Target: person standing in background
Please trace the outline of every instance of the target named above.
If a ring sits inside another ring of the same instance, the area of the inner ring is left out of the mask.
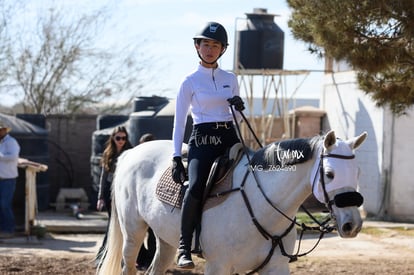
[[[108,212],[109,218],[110,220],[111,210],[111,189],[113,177],[116,167],[117,159],[125,150],[133,148],[128,139],[128,134],[126,128],[123,126],[116,126],[113,130],[111,135],[106,142],[106,146],[103,153],[101,162],[102,170],[99,185],[98,197],[97,206],[97,210],[102,211],[104,206]]]
[[[20,151],[20,147],[16,139],[9,135],[11,127],[4,122],[0,120],[0,238],[8,238],[14,236],[15,226],[15,220],[12,207],[12,203],[16,186],[16,179],[18,176],[18,160]]]
[[[146,142],[155,140],[155,136],[154,135],[150,133],[145,133],[147,134],[144,134],[140,137],[139,142],[139,144],[145,143]]]
[[[108,227],[111,216],[111,194],[112,182],[114,174],[116,167],[118,157],[126,150],[132,148],[132,146],[128,138],[128,134],[126,128],[123,126],[118,126],[113,129],[112,133],[106,142],[106,146],[103,153],[101,162],[102,170],[99,185],[98,197],[97,206],[96,206],[98,211],[101,211],[105,208],[108,214]],[[107,234],[105,234],[101,248],[100,248],[97,256],[97,260],[100,259],[103,248],[106,244]]]

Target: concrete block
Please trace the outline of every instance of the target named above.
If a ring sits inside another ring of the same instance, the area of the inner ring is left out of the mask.
[[[88,197],[84,189],[82,188],[61,188],[57,196],[56,201],[56,210],[59,211],[63,211],[67,205],[71,204],[66,201],[68,200],[72,200],[72,201],[76,200],[80,207],[84,209],[88,208],[89,204]]]

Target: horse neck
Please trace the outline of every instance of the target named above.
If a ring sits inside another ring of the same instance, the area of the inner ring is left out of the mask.
[[[314,158],[306,162],[296,165],[296,171],[292,171],[266,172],[256,173],[259,184],[262,188],[264,194],[270,200],[272,205],[276,207],[280,210],[287,216],[292,219],[294,218],[300,206],[311,193],[311,187],[309,182],[310,176],[310,171],[314,164]],[[266,228],[272,228],[276,231],[282,227],[286,226],[291,222],[285,218],[281,218],[281,214],[266,202],[264,196],[260,191],[255,182],[249,182],[250,190],[245,191],[256,195],[252,200],[253,207],[258,211],[257,217],[264,222]],[[277,223],[273,222],[277,219]]]

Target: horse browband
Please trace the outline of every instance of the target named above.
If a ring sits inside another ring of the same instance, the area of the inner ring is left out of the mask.
[[[329,154],[321,154],[320,158],[321,156],[321,158],[325,157],[329,157],[343,159],[354,159],[355,157],[355,155],[346,156],[346,155],[333,154],[327,153]]]

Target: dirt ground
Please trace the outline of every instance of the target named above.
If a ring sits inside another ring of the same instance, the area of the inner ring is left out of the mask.
[[[290,264],[291,274],[299,275],[304,274],[365,274],[414,274],[414,229],[400,228],[385,229],[368,229],[353,239],[342,239],[333,234],[329,235],[322,240],[315,251],[295,262]],[[102,239],[102,235],[89,235],[48,235],[44,240],[30,239],[22,237],[0,241],[0,274],[63,274],[84,275],[95,274],[95,269],[93,259]],[[197,258],[197,268],[192,272],[179,272],[172,267],[168,274],[180,275],[188,274],[203,274],[203,261]],[[316,240],[316,236],[308,235],[302,244],[303,248],[311,247]]]

